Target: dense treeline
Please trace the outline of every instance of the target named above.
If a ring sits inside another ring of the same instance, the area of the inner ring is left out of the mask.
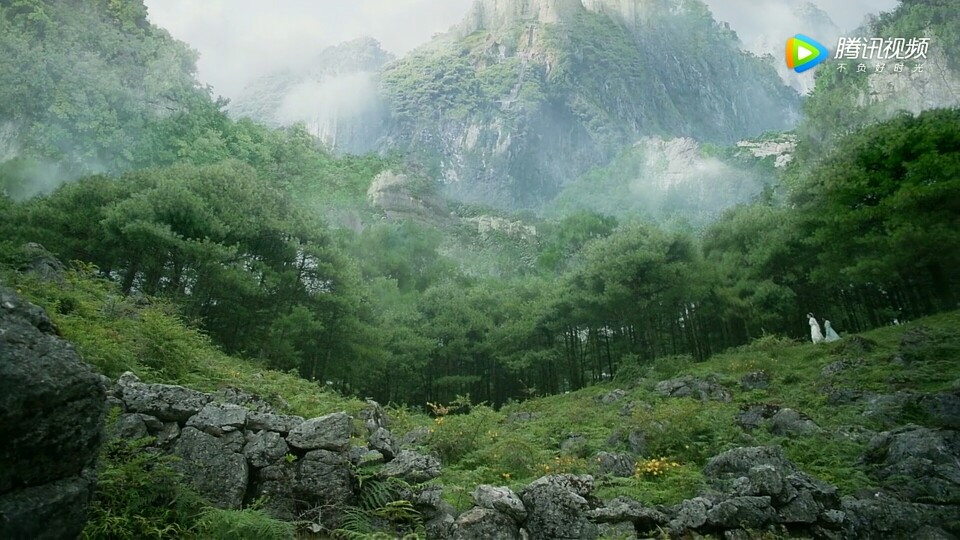
[[[380,170],[407,167],[394,157],[332,157],[301,127],[275,131],[245,120],[234,121],[202,90],[183,82],[179,87],[191,96],[164,113],[142,111],[115,118],[119,131],[94,128],[80,117],[59,116],[47,93],[2,95],[0,117],[32,128],[19,138],[22,154],[0,165],[0,254],[12,261],[20,244],[38,241],[63,259],[90,262],[128,294],[166,296],[226,351],[384,401],[416,403],[449,401],[462,393],[497,404],[532,395],[576,389],[668,356],[697,359],[765,335],[806,336],[808,310],[847,333],[957,307],[960,270],[960,110],[941,110],[901,117],[848,134],[823,158],[801,148],[777,196],[731,210],[699,236],[663,230],[655,225],[583,212],[538,225],[538,236],[520,244],[500,230],[480,234],[468,227],[430,225],[458,219],[391,221],[366,204],[366,189]],[[0,1],[0,46],[13,54],[0,57],[0,78],[21,67],[28,79],[48,68],[22,63],[36,52],[37,32],[58,32],[68,42],[81,34],[72,26],[44,26],[45,1]],[[134,64],[147,47],[179,59],[177,73],[192,74],[192,58],[124,2],[95,2],[80,11],[110,21],[118,39],[107,41]],[[42,196],[15,203],[9,195],[26,195],[43,159],[82,167],[86,156],[109,165],[105,174],[87,177]],[[513,271],[483,272],[460,256],[470,242],[484,244],[476,253],[520,253]],[[103,111],[82,109],[102,122],[122,84],[109,78],[72,87],[89,98],[107,95]],[[70,140],[89,136],[85,151],[63,153],[49,141]],[[347,208],[351,227],[337,227],[337,216]],[[0,93],[21,87],[0,79]],[[15,106],[35,99],[34,108]]]
[[[538,269],[501,277],[475,276],[442,253],[443,232],[414,222],[378,222],[358,233],[330,229],[283,187],[290,174],[273,177],[235,159],[202,166],[184,163],[114,177],[91,177],[18,205],[5,201],[4,239],[40,241],[63,257],[92,262],[129,292],[163,295],[177,300],[187,317],[198,322],[224,349],[384,400],[414,402],[450,400],[460,393],[497,403],[527,395],[575,389],[663,356],[684,355],[696,359],[764,335],[805,336],[807,310],[843,331],[852,332],[955,307],[960,276],[960,110],[943,110],[896,118],[849,136],[826,158],[812,166],[796,165],[785,204],[761,203],[733,209],[698,238],[638,222],[621,223],[585,211],[540,229]],[[318,150],[304,161],[333,160]]]

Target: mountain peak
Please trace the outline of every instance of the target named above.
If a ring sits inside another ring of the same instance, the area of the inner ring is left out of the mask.
[[[584,9],[581,0],[476,0],[470,12],[458,28],[464,36],[479,30],[495,30],[508,27],[520,23],[557,23]]]

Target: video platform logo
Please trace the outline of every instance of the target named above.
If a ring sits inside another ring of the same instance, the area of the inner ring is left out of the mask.
[[[824,61],[828,56],[828,50],[819,42],[809,37],[802,34],[796,34],[795,36],[788,39],[786,43],[786,63],[788,67],[798,73],[801,73],[814,67]]]

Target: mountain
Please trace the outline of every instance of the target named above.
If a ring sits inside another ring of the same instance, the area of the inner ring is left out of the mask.
[[[960,107],[960,62],[953,53],[960,48],[960,14],[953,0],[905,0],[892,12],[881,14],[854,34],[858,37],[911,40],[928,39],[925,58],[882,60],[865,58],[837,59],[832,58],[817,68],[816,87],[805,104],[805,117],[800,130],[804,137],[818,144],[832,140],[836,136],[848,133],[864,125],[888,119],[902,112],[916,114],[926,109]],[[866,68],[864,72],[858,72],[860,63]]]
[[[700,1],[480,0],[462,23],[444,36],[386,67],[383,77],[383,91],[392,116],[382,147],[417,154],[428,161],[454,198],[506,208],[535,207],[552,198],[563,185],[592,168],[604,164],[644,135],[681,136],[725,145],[766,130],[788,129],[796,119],[799,97],[779,81],[774,70],[755,57],[739,50],[736,35],[714,21]]]
[[[788,68],[783,60],[784,38],[791,35],[791,31],[782,29],[777,25],[776,30],[764,33],[758,36],[747,46],[747,50],[768,60],[784,82],[802,95],[806,95],[813,89],[815,80],[813,73],[799,74]],[[824,44],[833,53],[841,32],[827,13],[808,1],[787,3],[784,7],[790,15],[787,19],[795,34],[799,32],[812,37]]]
[[[373,40],[356,41],[323,51],[311,71],[274,73],[253,84],[230,111],[276,125],[302,121],[338,152],[397,151],[414,157],[444,184],[447,194],[458,200],[506,209],[537,208],[554,197],[565,184],[589,170],[604,165],[643,136],[686,137],[723,145],[770,130],[789,129],[798,120],[800,96],[780,82],[773,68],[752,54],[741,51],[736,35],[726,26],[716,23],[701,0],[478,0],[460,24],[398,60],[391,61]]]
[[[325,49],[304,69],[294,71],[288,69],[269,74],[254,81],[228,109],[231,114],[238,117],[247,116],[272,126],[290,125],[300,121],[328,146],[340,152],[358,154],[373,150],[381,132],[385,115],[383,104],[378,98],[378,73],[383,66],[394,58],[391,54],[383,50],[375,39],[362,38]]]

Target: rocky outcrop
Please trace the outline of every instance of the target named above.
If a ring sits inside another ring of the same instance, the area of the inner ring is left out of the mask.
[[[305,509],[348,505],[357,494],[358,484],[354,474],[354,464],[365,458],[364,451],[352,452],[352,418],[343,411],[311,419],[279,414],[264,400],[235,389],[224,389],[212,395],[177,386],[144,383],[131,373],[125,373],[119,380],[113,392],[113,402],[124,410],[113,430],[115,436],[134,438],[150,435],[157,437],[153,445],[180,458],[173,465],[196,490],[220,508],[238,508],[257,499],[266,498],[265,510],[279,519],[295,520]],[[412,478],[432,477],[439,474],[439,462],[412,452],[393,466],[401,476]],[[394,456],[378,454],[381,459],[391,460]],[[325,512],[323,519],[334,518]],[[331,526],[326,520],[322,525]]]
[[[0,442],[0,529],[0,538],[76,538],[84,527],[87,504],[91,496],[95,479],[93,469],[103,437],[105,386],[101,377],[82,361],[72,345],[59,337],[55,326],[42,309],[25,301],[10,289],[0,286]]]
[[[704,401],[718,401],[727,402],[731,400],[731,394],[713,376],[706,379],[700,379],[690,376],[684,376],[678,378],[662,381],[656,384],[654,392],[663,397],[692,397]]]

